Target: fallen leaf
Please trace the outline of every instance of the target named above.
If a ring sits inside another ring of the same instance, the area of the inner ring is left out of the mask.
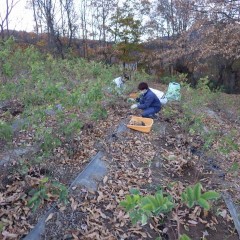
[[[99,195],[97,198],[97,202],[100,202],[104,197],[102,192],[101,191],[97,191]]]
[[[124,191],[122,189],[119,191],[119,195],[122,196],[124,195]]]
[[[225,219],[227,215],[227,211],[225,210],[224,210],[218,214],[221,216]]]
[[[82,230],[86,231],[87,229],[87,225],[85,224],[81,224],[80,226]]]
[[[52,218],[54,214],[55,213],[50,213],[45,221],[46,222],[50,220],[51,218],[52,220]]]
[[[188,220],[188,223],[195,225],[199,224],[198,223],[197,221],[192,220]]]
[[[74,240],[78,240],[79,239],[78,236],[73,233],[72,234],[72,235],[74,239]]]
[[[209,234],[206,229],[204,232],[203,230],[203,237],[208,236],[209,236]]]
[[[73,198],[70,198],[71,203],[71,207],[74,212],[77,208],[78,204]]]
[[[17,238],[18,236],[18,234],[10,233],[6,231],[3,231],[2,234],[4,237],[13,238]]]
[[[107,182],[108,178],[108,176],[105,176],[103,179],[103,183],[105,184]]]

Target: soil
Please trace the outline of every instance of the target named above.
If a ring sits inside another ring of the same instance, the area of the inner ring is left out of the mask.
[[[179,103],[169,103],[176,114],[167,118],[160,113],[157,120],[155,120],[151,132],[147,134],[132,130],[116,133],[117,128],[120,122],[129,123],[131,113],[139,116],[140,110],[129,112],[129,106],[123,98],[116,106],[108,106],[108,119],[91,122],[86,121],[80,134],[73,139],[67,140],[65,145],[55,149],[53,155],[45,160],[36,163],[36,156],[21,159],[21,162],[12,162],[0,169],[0,230],[2,222],[8,226],[7,231],[16,235],[14,239],[23,239],[44,213],[55,203],[54,211],[47,219],[44,233],[41,239],[133,239],[156,239],[160,237],[165,240],[177,240],[179,233],[186,234],[194,240],[206,239],[213,240],[226,239],[235,240],[239,239],[231,217],[225,203],[222,198],[213,203],[210,211],[205,211],[197,205],[191,209],[183,205],[174,209],[171,213],[154,217],[149,220],[149,224],[144,226],[131,224],[129,216],[119,204],[132,188],[138,188],[143,195],[154,194],[156,190],[160,188],[165,192],[174,196],[176,202],[180,202],[180,193],[188,186],[200,182],[204,190],[229,191],[236,204],[239,200],[239,177],[227,170],[235,157],[235,152],[226,157],[216,151],[207,152],[203,150],[204,141],[200,136],[188,133],[177,123],[182,113]],[[107,176],[99,184],[97,192],[92,192],[81,186],[69,190],[69,203],[65,205],[57,202],[55,198],[51,198],[39,207],[37,211],[33,213],[27,205],[32,182],[47,176],[69,186],[76,177],[86,166],[91,158],[99,151],[104,151],[104,158],[109,167]],[[225,112],[226,108],[215,106],[208,106],[223,122],[222,131],[227,131],[230,126],[239,129],[238,115]],[[22,139],[32,133],[22,132],[15,136],[14,143],[18,147]],[[220,122],[211,115],[206,123],[212,124]],[[3,198],[9,199],[8,204],[1,204]],[[8,197],[20,193],[14,201]],[[156,88],[163,89],[163,87],[156,84]],[[49,118],[49,125],[53,122]]]

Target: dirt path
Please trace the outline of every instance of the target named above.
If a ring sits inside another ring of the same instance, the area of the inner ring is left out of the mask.
[[[120,122],[128,123],[129,119],[129,105],[123,102],[116,107],[109,109],[109,115],[108,119],[86,127],[79,138],[75,139],[74,145],[77,149],[71,158],[60,148],[55,150],[54,158],[36,168],[30,168],[24,177],[18,174],[13,174],[6,166],[1,177],[2,190],[0,194],[0,199],[4,197],[14,195],[15,199],[9,197],[1,209],[0,216],[2,223],[8,226],[8,233],[15,234],[15,238],[19,239],[27,234],[36,224],[41,217],[52,207],[45,222],[45,230],[40,239],[154,239],[159,238],[173,240],[177,239],[178,232],[185,233],[194,240],[204,237],[210,240],[228,239],[232,240],[239,239],[229,212],[223,199],[218,200],[212,207],[211,211],[205,213],[198,205],[190,210],[183,205],[178,210],[180,228],[177,228],[177,223],[174,217],[174,212],[166,215],[152,218],[146,226],[132,225],[127,214],[119,204],[132,188],[138,188],[143,195],[154,194],[156,190],[160,188],[174,197],[176,203],[180,202],[180,194],[186,187],[200,181],[203,186],[204,190],[229,191],[236,205],[239,198],[239,177],[228,171],[229,167],[238,157],[234,151],[225,158],[216,152],[212,156],[202,150],[203,140],[199,135],[192,135],[183,130],[177,121],[182,113],[178,103],[171,106],[177,114],[167,118],[160,114],[159,119],[155,121],[152,130],[149,134],[145,134],[131,130],[117,132]],[[71,187],[69,194],[69,201],[67,205],[57,204],[53,207],[54,199],[48,201],[33,215],[27,204],[28,185],[27,180],[32,181],[47,174],[68,186],[76,179],[78,175],[87,165],[90,158],[96,155],[100,150],[103,154],[103,159],[107,164],[108,168],[107,173],[100,181],[97,191],[93,192],[86,187],[78,185]],[[206,130],[212,125],[220,127],[222,131],[228,131],[232,128],[239,129],[239,123],[231,121],[224,112],[217,112],[209,108],[206,112]]]
[[[99,186],[98,191],[94,194],[88,191],[83,187],[79,187],[70,193],[71,204],[61,209],[53,214],[51,219],[46,224],[46,230],[43,239],[155,239],[160,236],[164,239],[169,239],[173,240],[177,239],[177,223],[173,220],[173,215],[170,214],[164,217],[157,218],[153,218],[148,226],[131,225],[129,217],[118,204],[128,194],[130,189],[137,188],[144,194],[154,193],[159,186],[178,200],[182,189],[197,182],[201,182],[205,189],[219,190],[223,191],[229,189],[230,183],[227,179],[226,171],[223,179],[222,172],[213,170],[213,165],[223,169],[223,165],[219,164],[217,159],[213,159],[210,167],[208,156],[203,155],[194,154],[192,150],[200,139],[193,137],[186,136],[176,122],[160,117],[154,124],[153,128],[150,134],[145,134],[131,130],[120,134],[115,135],[111,141],[104,139],[103,144],[103,148],[106,155],[105,160],[109,165],[108,173]],[[185,233],[193,239],[199,239],[204,236],[207,239],[230,239],[234,240],[239,238],[234,230],[234,225],[225,203],[221,198],[213,207],[212,211],[204,213],[198,205],[191,210],[183,206],[179,211],[181,222],[180,232]],[[214,117],[217,122],[219,119]],[[212,118],[211,114],[208,118]]]

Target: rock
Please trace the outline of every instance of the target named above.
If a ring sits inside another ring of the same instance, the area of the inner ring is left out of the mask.
[[[19,130],[25,125],[29,123],[30,122],[26,119],[18,119],[14,120],[14,121],[12,125],[12,128],[14,132]]]

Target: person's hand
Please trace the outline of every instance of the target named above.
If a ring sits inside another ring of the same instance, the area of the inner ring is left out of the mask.
[[[135,101],[136,100],[132,98],[128,98],[127,101],[129,103],[134,103]]]
[[[134,109],[138,107],[138,104],[133,104],[131,107],[131,109]]]

